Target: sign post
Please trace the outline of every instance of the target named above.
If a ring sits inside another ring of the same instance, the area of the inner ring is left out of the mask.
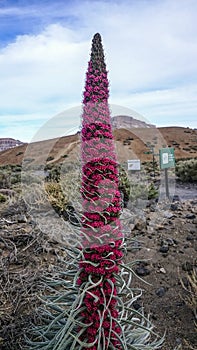
[[[169,190],[168,173],[168,168],[176,166],[175,165],[175,159],[174,152],[174,148],[163,148],[159,150],[160,162],[160,168],[165,170],[165,181],[166,197],[169,198]]]
[[[168,176],[168,169],[166,168],[164,169],[165,173],[165,182],[166,196],[168,199],[170,197],[169,193],[169,189]]]
[[[146,145],[149,149],[150,150],[143,153],[146,154],[152,154],[152,158],[153,170],[153,176],[155,179],[155,156],[157,156],[160,154],[156,154],[154,151],[154,145],[150,145],[146,144]]]

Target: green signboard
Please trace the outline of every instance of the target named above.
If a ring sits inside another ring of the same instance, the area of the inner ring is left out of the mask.
[[[159,150],[160,162],[160,168],[162,169],[166,169],[171,167],[175,167],[175,163],[174,148],[163,148]]]

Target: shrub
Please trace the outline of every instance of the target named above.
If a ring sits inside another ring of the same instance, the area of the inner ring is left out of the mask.
[[[0,203],[2,203],[6,201],[6,197],[2,194],[0,192]]]
[[[190,151],[190,147],[183,147],[183,150],[188,151]]]
[[[187,275],[186,284],[181,277],[180,281],[183,288],[186,292],[186,294],[184,298],[184,300],[187,305],[192,311],[194,315],[195,319],[195,328],[197,332],[197,273],[195,268],[194,266],[192,272],[188,273]],[[189,344],[186,340],[185,342],[188,350],[195,350],[195,349],[192,344]]]
[[[148,199],[153,199],[157,197],[158,197],[158,191],[155,187],[153,183],[151,183],[148,188]]]
[[[54,160],[54,157],[53,156],[49,156],[46,160],[46,161],[50,161]]]
[[[21,172],[21,165],[16,165],[13,169],[14,172]]]
[[[155,175],[156,176],[160,174],[160,170],[157,160],[156,161],[155,159],[153,164],[153,161],[147,162],[145,162],[143,163],[145,172],[149,175],[153,174],[154,171]]]
[[[20,174],[13,174],[12,176],[11,174],[10,180],[11,184],[15,184],[20,182],[21,180]]]
[[[124,207],[127,207],[127,204],[129,200],[130,196],[131,189],[131,185],[129,180],[128,175],[124,168],[120,165],[118,166],[119,178],[119,190],[121,193],[123,197],[123,201]]]
[[[60,180],[60,170],[61,170],[59,166],[57,165],[50,167],[45,169],[48,175],[46,177],[46,181],[50,181],[54,182],[52,181],[59,182]]]
[[[197,159],[189,159],[191,160],[179,161],[176,165],[175,172],[177,177],[182,181],[185,182],[196,182],[197,180]]]
[[[5,165],[7,166],[2,166],[0,169],[0,187],[4,188],[8,188],[13,184],[19,183],[21,179],[21,166],[19,165]]]
[[[6,168],[4,167],[0,169],[0,187],[5,188],[9,188],[10,186],[10,176],[11,172],[10,168]]]
[[[148,190],[146,185],[145,184],[137,183],[132,181],[130,184],[130,198],[131,202],[135,202],[138,199],[147,199],[148,197]]]
[[[194,268],[192,272],[189,276],[188,274],[188,285],[187,290],[188,294],[186,300],[187,305],[191,308],[197,322],[197,273],[195,269]]]
[[[195,150],[196,152],[197,150],[197,145],[193,145],[192,147],[191,145],[191,149]]]
[[[63,212],[64,211],[67,204],[68,200],[64,193],[63,192],[60,184],[56,182],[47,182],[49,183],[45,183],[45,189],[47,193],[49,200],[49,201],[55,210],[56,211],[59,213]]]

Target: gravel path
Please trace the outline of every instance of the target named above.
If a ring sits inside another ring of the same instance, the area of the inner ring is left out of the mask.
[[[175,190],[175,195],[179,196],[179,197],[181,201],[186,200],[193,199],[197,199],[197,184],[189,184],[183,185],[185,184],[176,183]]]

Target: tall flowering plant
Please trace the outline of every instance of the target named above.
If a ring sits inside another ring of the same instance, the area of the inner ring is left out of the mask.
[[[93,39],[91,55],[86,76],[85,90],[83,96],[83,106],[81,140],[82,181],[81,186],[82,209],[79,229],[75,226],[73,234],[69,236],[68,246],[63,248],[68,254],[62,269],[53,271],[45,280],[45,288],[47,296],[43,298],[43,307],[39,309],[39,326],[33,328],[28,344],[28,350],[153,350],[161,347],[163,339],[151,338],[154,334],[150,320],[144,316],[143,310],[135,310],[133,304],[142,293],[140,289],[132,289],[133,261],[129,266],[123,263],[123,252],[126,248],[120,222],[121,200],[118,168],[110,120],[110,113],[108,103],[109,92],[107,74],[100,34],[96,33]]]
[[[117,289],[115,276],[119,271],[119,264],[123,256],[122,249],[123,239],[119,217],[121,210],[121,196],[118,187],[119,183],[117,163],[113,139],[108,102],[109,92],[107,74],[100,34],[97,33],[93,38],[91,56],[88,66],[83,102],[83,108],[81,138],[82,180],[81,192],[83,200],[83,214],[81,238],[82,252],[83,250],[82,258],[79,264],[80,272],[78,282],[79,286],[85,290],[83,302],[84,309],[81,315],[87,325],[86,332],[82,335],[82,339],[93,346],[88,348],[92,350],[103,349],[107,349],[112,346],[116,349],[120,349],[120,344],[119,340],[121,329],[117,321],[118,317],[117,298]]]

